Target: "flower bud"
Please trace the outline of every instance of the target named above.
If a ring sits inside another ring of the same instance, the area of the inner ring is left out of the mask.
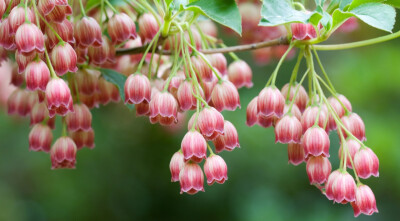
[[[194,162],[199,163],[204,159],[206,159],[207,148],[207,144],[205,139],[204,138],[199,132],[190,130],[192,131],[187,132],[182,141],[181,146],[182,154],[183,152],[185,162],[191,160]]]
[[[80,130],[87,131],[91,130],[92,116],[92,115],[88,107],[84,104],[74,104],[74,112],[71,112],[66,115],[66,122],[68,130],[72,132]]]
[[[205,107],[204,109],[200,111],[197,122],[195,128],[198,128],[200,132],[207,140],[211,140],[215,139],[218,135],[224,134],[224,119],[221,113],[216,110],[215,108],[211,107]],[[189,121],[189,128],[193,127],[192,126]]]
[[[58,78],[56,79],[51,79],[47,85],[46,89],[46,93],[47,105],[49,112],[49,116],[52,117],[56,114],[63,116],[65,116],[68,112],[72,112],[73,110],[73,103],[72,98],[69,87],[68,86],[64,81],[64,80]]]
[[[7,105],[8,107],[8,113],[9,115],[13,114],[17,114],[20,116],[26,116],[28,115],[30,110],[28,101],[29,97],[29,95],[28,91],[21,89],[15,89],[11,94],[8,99]]]
[[[19,6],[14,7],[10,12],[9,16],[8,16],[10,28],[10,34],[15,34],[20,26],[24,24],[26,21],[25,13],[25,9],[24,6],[19,5]],[[27,15],[28,21],[34,24],[35,24],[35,16],[33,12],[30,8],[27,8]],[[25,32],[24,32],[24,34],[29,34]]]
[[[171,177],[171,182],[175,182],[179,181],[179,176],[180,172],[185,164],[184,161],[184,157],[182,153],[178,151],[179,152],[174,153],[174,154],[171,159],[169,167],[170,167]]]
[[[137,37],[135,24],[133,21],[127,14],[123,13],[118,13],[120,14],[116,14],[109,20],[108,25],[108,31],[111,38],[113,44],[119,44],[129,39],[134,39]]]
[[[217,84],[218,83],[218,79],[217,77],[213,75],[213,78],[211,82],[207,82],[203,81],[202,84],[202,86],[204,93],[205,98],[207,102],[210,102],[211,98],[211,95],[214,88]]]
[[[307,164],[306,168],[310,184],[322,184],[326,182],[331,172],[331,164],[328,158],[326,157],[320,156],[316,157],[312,156],[307,160]]]
[[[125,90],[125,103],[135,104],[139,104],[140,103],[145,102],[149,103],[151,99],[151,87],[149,79],[144,75],[140,74],[131,74],[127,79],[125,83],[124,92]]]
[[[32,53],[28,55],[25,55],[21,53],[18,51],[16,51],[15,54],[15,58],[16,62],[18,65],[18,73],[20,73],[24,72],[28,64],[34,60],[38,54],[40,59],[44,58],[43,57],[43,54],[40,54]]]
[[[318,115],[318,121],[317,123],[319,127],[324,128],[327,121],[327,116],[325,111],[324,108],[316,106],[310,106],[306,108],[303,114],[301,121],[303,127],[303,131],[307,131],[306,130],[314,125],[316,120]]]
[[[89,72],[88,70],[82,69],[83,70],[78,70],[78,71],[74,76],[78,91],[80,96],[83,94],[84,95],[91,95],[95,94],[98,90],[98,74],[97,76],[95,72]]]
[[[275,131],[275,142],[286,143],[300,143],[302,134],[302,126],[300,122],[294,115],[290,114],[283,116],[283,118],[276,124]]]
[[[357,217],[362,213],[366,215],[371,215],[374,213],[378,213],[378,210],[376,204],[376,200],[374,194],[370,188],[366,185],[362,184],[357,187],[356,192],[356,201],[351,203],[354,211],[354,216]]]
[[[30,125],[32,125],[37,124],[42,122],[47,118],[49,117],[48,110],[45,103],[41,102],[43,103],[36,103],[33,107],[30,113]]]
[[[192,94],[197,94],[197,89],[196,91],[195,87],[191,81],[186,81],[185,79],[180,85],[177,92],[177,98],[179,105],[180,109],[183,111],[192,110],[196,109],[197,105],[197,98]],[[204,98],[204,94],[202,89],[200,87],[199,89],[200,97]]]
[[[90,17],[83,17],[81,20],[76,23],[74,31],[75,38],[80,47],[86,48],[90,46],[99,47],[101,46],[102,42],[102,34],[101,29],[98,23],[94,18]]]
[[[40,124],[36,124],[32,129],[30,133],[29,134],[29,150],[36,151],[40,151],[49,152],[51,147],[51,143],[53,138],[52,132],[49,126]]]
[[[40,29],[35,25],[31,23],[23,23],[18,29],[15,36],[15,40],[18,51],[23,54],[29,54],[34,52],[43,53],[44,51],[44,36]]]
[[[107,62],[115,63],[115,49],[108,38],[104,36],[103,35],[101,46],[97,47],[91,46],[88,49],[88,55],[90,63],[97,65],[101,65]]]
[[[61,38],[64,41],[71,44],[74,44],[75,42],[73,25],[69,20],[65,19],[61,23],[55,22],[51,22],[49,23],[52,29],[47,26],[46,27],[46,32],[49,48],[51,49],[59,43],[59,40],[54,32],[55,31]]]
[[[167,92],[160,92],[156,94],[155,94],[153,98],[151,99],[150,104],[150,122],[153,124],[159,122],[160,124],[165,126],[170,125],[175,122],[176,124],[177,122],[177,118],[178,104],[176,100],[173,96],[173,95]]]
[[[0,17],[3,17],[3,15],[5,12],[7,8],[7,6],[4,0],[0,0]]]
[[[237,130],[236,129],[232,123],[228,121],[224,121],[224,134],[221,135],[215,138],[213,142],[215,146],[216,152],[218,153],[224,150],[231,151],[235,149],[236,147],[240,147]]]
[[[214,107],[219,111],[227,110],[234,111],[238,106],[240,109],[240,101],[239,94],[237,89],[231,82],[227,81],[223,81],[222,83],[218,83],[214,88],[211,95],[211,99]]]
[[[70,137],[72,138],[75,143],[78,150],[84,147],[88,147],[89,149],[93,149],[95,145],[94,142],[94,133],[93,129],[91,129],[87,131],[80,130],[73,132],[70,133]]]
[[[357,173],[360,178],[366,179],[370,177],[371,175],[377,177],[379,176],[379,161],[377,156],[376,155],[370,148],[366,147],[361,147],[361,148],[354,156],[354,166]]]
[[[295,100],[295,103],[302,113],[306,108],[306,107],[309,98],[307,93],[303,86],[296,83],[295,85],[289,85],[289,83],[283,86],[281,90],[282,95],[286,98],[289,97],[289,100],[292,101],[296,91],[298,90]],[[290,88],[290,93],[289,91]]]
[[[275,87],[270,86],[265,88],[259,93],[257,106],[258,110],[258,115],[259,115],[266,118],[267,117],[272,116],[277,117],[281,117],[283,114],[285,102],[285,100],[280,91]]]
[[[330,200],[334,200],[335,202],[344,204],[348,202],[354,202],[355,200],[355,194],[356,186],[355,182],[353,178],[348,172],[336,170],[336,171],[332,172],[328,178],[327,182],[325,186],[326,190],[326,195]]]
[[[9,24],[9,20],[7,17],[0,22],[0,46],[2,46],[7,50],[14,50],[16,49],[15,40],[15,36],[13,32],[12,34],[11,28]]]
[[[157,33],[159,30],[159,26],[156,19],[152,14],[148,13],[145,13],[141,15],[138,20],[139,29],[139,33],[141,37],[144,42],[151,41]]]
[[[328,102],[329,102],[333,109],[339,117],[340,118],[342,118],[345,114],[345,110],[342,105],[343,104],[347,109],[350,113],[352,111],[352,107],[351,104],[345,96],[339,94],[338,96],[337,94],[338,99],[337,99],[334,97],[332,97],[328,98]],[[337,126],[333,116],[332,117],[332,113],[329,113],[329,119],[328,124],[327,126],[329,130],[335,130]]]
[[[37,61],[33,61],[27,65],[25,72],[25,76],[27,88],[29,90],[38,90],[45,91],[48,81],[49,83],[50,77],[50,72],[46,64],[46,63],[41,60],[35,60]]]
[[[319,156],[330,157],[329,152],[330,142],[329,137],[325,130],[317,126],[313,127],[310,127],[304,134],[302,139],[302,143],[305,153],[306,157],[310,155],[315,156]]]
[[[206,159],[204,166],[204,171],[207,178],[207,181],[208,185],[212,185],[215,182],[222,184],[228,179],[227,172],[227,166],[223,158],[218,155],[212,155]]]
[[[245,86],[250,89],[253,85],[252,78],[252,71],[251,69],[245,61],[241,60],[238,60],[233,62],[229,65],[228,72],[229,81],[230,81],[238,88]]]
[[[59,137],[53,145],[50,153],[52,165],[52,169],[67,168],[75,168],[76,159],[76,155],[77,149],[76,145],[72,139],[68,137]]]
[[[317,37],[317,34],[315,29],[313,25],[309,23],[308,24],[298,23],[292,23],[291,26],[292,31],[293,39],[298,40],[309,40]]]
[[[45,19],[48,21],[52,21],[60,23],[64,21],[67,17],[68,15],[72,15],[72,11],[73,13],[71,6],[67,5],[59,5],[55,7],[54,8],[49,14],[45,15]]]
[[[258,96],[254,98],[253,98],[248,105],[246,111],[246,125],[250,127],[257,123],[258,122],[257,109]]]
[[[199,191],[204,191],[203,182],[204,184],[204,176],[200,166],[198,164],[190,162],[187,162],[183,167],[179,175],[179,179],[181,188],[180,192],[182,193],[185,192],[191,195],[195,194]]]
[[[347,116],[343,116],[341,119],[342,122],[346,129],[349,131],[357,138],[361,141],[365,141],[366,140],[365,133],[365,126],[363,121],[359,115],[355,113],[351,113]],[[347,133],[343,130],[342,130],[344,137],[347,137]]]
[[[193,68],[198,78],[202,80],[203,81],[209,82],[213,80],[213,72],[211,68],[203,58],[199,56],[199,57],[192,56],[191,59],[191,63],[192,61]]]
[[[120,98],[119,91],[117,87],[113,84],[107,81],[103,78],[99,78],[98,82],[98,86],[99,92],[97,98],[98,98],[98,102],[104,105],[108,104],[111,101],[115,102],[119,102]]]
[[[301,144],[291,143],[289,143],[288,146],[288,162],[291,164],[296,166],[300,164],[305,161],[305,158],[304,149]]]
[[[225,57],[222,53],[216,53],[214,54],[208,55],[208,57],[207,57],[210,62],[211,65],[220,72],[222,76],[225,76],[227,73],[227,61]],[[242,65],[241,67],[243,67]],[[251,73],[251,70],[250,71]]]
[[[38,9],[42,14],[47,15],[56,7],[60,6],[64,6],[68,5],[68,0],[39,0],[38,3]]]
[[[348,168],[352,169],[351,159],[354,163],[354,157],[356,153],[357,153],[361,146],[356,140],[349,138],[345,140],[345,145],[350,154],[350,157],[349,155],[345,156],[347,157],[347,161],[346,164]],[[343,156],[344,158],[343,151],[343,142],[339,150],[339,158],[340,160]]]
[[[50,55],[50,59],[54,69],[58,76],[62,76],[68,72],[76,72],[78,69],[76,65],[77,63],[77,56],[74,49],[72,48],[70,44],[66,43],[62,44],[59,44],[54,47]]]

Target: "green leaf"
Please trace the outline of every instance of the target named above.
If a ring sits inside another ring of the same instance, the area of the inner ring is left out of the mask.
[[[339,7],[339,8],[343,10],[344,8],[345,10],[345,7],[349,5],[353,0],[340,0]]]
[[[315,4],[318,6],[323,7],[323,6],[325,2],[325,0],[315,0]]]
[[[125,97],[124,88],[127,77],[122,74],[110,69],[107,69],[101,68],[100,71],[103,78],[109,82],[110,82],[117,86],[121,97],[121,99],[124,103],[125,100]],[[132,104],[127,104],[126,106],[130,109],[132,110],[134,107],[134,105]]]
[[[377,3],[367,3],[359,6],[348,12],[345,12],[339,9],[336,9],[333,14],[333,29],[337,28],[346,21],[350,17],[354,16],[358,18],[366,23],[371,26],[388,32],[392,32],[393,27],[395,23],[395,19],[396,15],[395,9],[391,6],[385,4]]]
[[[100,1],[98,0],[91,0],[87,1],[85,10],[88,11],[90,11],[91,10],[99,5],[100,5]]]
[[[348,11],[349,11],[363,4],[370,3],[381,3],[385,1],[386,0],[353,0],[348,9]]]
[[[230,28],[236,32],[241,35],[242,30],[241,21],[241,16],[235,0],[199,0],[191,3],[183,7],[187,10],[190,10],[195,12],[200,13],[221,24]]]
[[[398,0],[386,0],[384,3],[392,6],[398,8],[400,8],[400,1]]]
[[[332,18],[330,14],[324,11],[323,13],[323,17],[321,18],[320,22],[325,29],[326,30],[330,30],[332,27]]]
[[[261,26],[275,26],[284,24],[289,23],[307,23],[311,17],[314,13],[307,14],[303,12],[295,10],[296,9],[292,8],[289,2],[285,0],[264,0],[262,5],[261,14],[262,18],[259,24]]]

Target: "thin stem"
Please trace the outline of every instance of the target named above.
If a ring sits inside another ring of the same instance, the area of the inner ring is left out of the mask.
[[[115,14],[118,14],[119,13],[112,5],[108,0],[104,0],[105,2]]]
[[[375,38],[361,41],[349,43],[342,44],[324,45],[313,45],[314,49],[319,50],[341,50],[354,48],[366,46],[384,42],[387,41],[400,37],[400,31],[393,33],[388,35]]]
[[[327,74],[324,68],[315,48],[313,48],[313,51],[316,59],[318,63],[323,74],[332,90],[336,93],[336,91]]]
[[[142,14],[144,10],[144,7],[139,4],[136,3],[136,6],[131,3],[131,2],[127,0],[122,0],[135,10],[138,14]]]
[[[341,100],[337,97],[336,92],[332,91],[330,87],[327,84],[321,77],[317,75],[317,77],[321,83],[325,86],[335,99],[340,103],[342,107],[345,111],[347,113],[351,112],[348,109]]]
[[[295,100],[295,98],[296,98],[300,88],[300,84],[301,86],[306,76],[309,74],[310,70],[311,69],[307,69],[307,70],[301,79],[299,83],[299,85],[296,89],[295,93],[289,107],[288,113],[290,113],[294,104]]]
[[[209,156],[215,155],[214,154],[214,153],[212,149],[208,143],[207,144],[208,150],[210,151],[210,155]]]
[[[24,4],[25,14],[25,22],[28,23],[32,23],[29,21],[28,12],[28,4],[29,0],[25,0],[25,6]]]
[[[160,29],[148,45],[146,45],[147,47],[146,51],[145,51],[141,60],[138,66],[137,70],[140,71],[144,63],[146,56],[155,40],[158,39],[159,36],[161,32],[161,29]]]
[[[48,66],[50,70],[51,77],[54,78],[58,78],[58,77],[55,72],[50,60],[47,50],[45,50],[45,55]]]
[[[86,17],[86,14],[85,9],[83,5],[82,0],[79,0],[80,7],[82,15],[85,17]]]
[[[2,17],[4,18],[7,14],[8,17],[10,11],[13,4],[13,0],[10,0],[10,1],[6,10]]]
[[[271,74],[272,80],[271,84],[274,86],[275,84],[276,79],[278,72],[280,68],[280,67],[288,54],[290,52],[294,45],[290,45],[289,47],[283,55],[279,61],[276,68],[275,69],[272,75]],[[268,86],[268,83],[267,84]]]
[[[229,54],[232,58],[232,59],[236,61],[240,60],[240,59],[235,53],[231,52],[229,52]],[[223,43],[220,44],[220,45],[225,48],[228,47]]]
[[[142,6],[144,6],[155,18],[159,26],[161,26],[161,22],[159,17],[158,16],[156,12],[152,7],[152,6],[147,3],[148,2],[144,0],[140,0]],[[134,2],[136,2],[135,0]]]
[[[153,58],[155,53],[154,52],[158,46],[158,42],[159,38],[157,37],[153,45],[153,48],[150,60],[148,72],[149,79],[151,79],[151,74],[152,66]]]
[[[35,5],[35,12],[46,25],[55,35],[59,41],[59,43],[64,44],[64,41],[60,36],[54,29],[46,20],[47,19],[43,18],[41,14],[37,12],[36,7]]]
[[[300,52],[294,68],[292,74],[291,78],[290,79],[288,91],[286,95],[286,101],[289,101],[290,99],[290,93],[292,85],[296,79],[297,77],[298,72],[303,56],[304,56],[303,51],[302,49]]]
[[[103,21],[104,7],[104,0],[101,0],[100,13],[100,28],[103,33]]]

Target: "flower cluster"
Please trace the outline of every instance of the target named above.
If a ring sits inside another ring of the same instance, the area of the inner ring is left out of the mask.
[[[345,96],[337,93],[327,76],[316,52],[314,54],[317,61],[321,66],[325,79],[317,74],[314,67],[314,58],[310,46],[301,51],[290,81],[279,90],[275,85],[275,79],[279,69],[279,65],[273,73],[265,88],[260,91],[259,95],[252,100],[247,107],[247,126],[257,124],[265,128],[273,126],[275,133],[275,141],[284,144],[288,144],[288,155],[289,163],[296,166],[306,161],[306,169],[310,184],[316,186],[329,199],[342,204],[351,203],[356,217],[361,213],[369,215],[378,212],[374,195],[370,188],[360,182],[359,178],[366,179],[372,176],[379,177],[379,160],[373,151],[363,143],[366,139],[364,122],[359,115],[353,112],[351,103]],[[339,150],[340,168],[332,172],[332,167],[329,160],[330,154],[330,139],[328,134],[333,131],[337,131],[341,145]],[[293,37],[300,40],[316,38],[315,29],[308,24],[291,24]],[[306,59],[308,68],[298,84],[296,82],[297,74],[303,55]],[[308,93],[302,85],[303,81],[308,76],[310,80],[310,89]],[[326,99],[321,85],[325,86],[332,96]],[[346,171],[347,168],[353,169],[355,178]],[[283,57],[288,53],[290,48]]]

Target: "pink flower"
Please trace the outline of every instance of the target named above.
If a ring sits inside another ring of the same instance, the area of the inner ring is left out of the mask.
[[[205,139],[204,138],[199,132],[192,130],[188,132],[187,132],[182,141],[181,146],[182,154],[183,152],[185,162],[191,160],[194,162],[199,163],[204,159],[206,159],[207,148],[207,144]]]
[[[98,102],[104,105],[108,104],[111,101],[115,102],[119,102],[120,100],[120,96],[118,88],[113,84],[107,81],[103,78],[99,78],[98,83],[98,90],[99,88],[98,94],[96,97]]]
[[[72,112],[73,110],[73,102],[70,90],[68,86],[64,81],[64,80],[57,78],[58,79],[53,79],[47,84],[46,91],[47,106],[48,108],[50,117],[52,117],[56,114],[63,116],[65,116],[68,112]]]
[[[26,68],[25,73],[26,85],[27,83],[27,89],[32,90],[38,90],[45,91],[48,81],[49,83],[50,77],[50,72],[46,64],[46,63],[41,60],[37,60],[29,63]]]
[[[245,86],[250,89],[253,85],[252,78],[252,71],[248,64],[244,61],[242,60],[238,60],[233,62],[229,65],[228,72],[229,81],[230,81],[238,88]]]
[[[343,104],[347,109],[350,113],[352,111],[352,107],[351,104],[346,97],[340,94],[337,95],[338,99],[337,98],[333,97],[328,98],[328,100],[333,109],[339,117],[340,118],[342,118],[345,114],[345,110],[342,105]],[[332,115],[332,113],[329,114],[329,119],[328,124],[327,126],[329,130],[335,130],[337,126],[336,127],[336,123]]]
[[[37,124],[42,122],[47,118],[49,118],[48,110],[46,104],[43,102],[39,103],[38,101],[33,107],[30,113],[30,125],[32,125]]]
[[[204,171],[207,178],[207,181],[208,185],[212,185],[215,182],[222,184],[228,179],[227,172],[227,166],[223,158],[218,155],[212,155],[206,159],[204,166]]]
[[[0,46],[2,46],[7,50],[15,50],[16,48],[15,41],[15,37],[14,33],[12,33],[8,18],[4,18],[0,23]]]
[[[74,32],[73,25],[69,20],[65,19],[61,23],[55,22],[51,22],[50,25],[64,41],[68,43],[73,44],[75,43]],[[46,27],[45,32],[46,32],[49,48],[51,49],[59,43],[59,40],[53,31],[47,26]]]
[[[53,11],[56,7],[64,6],[68,6],[68,0],[39,0],[38,3],[38,8],[41,13],[45,15],[47,15]]]
[[[324,109],[324,108],[316,106],[310,106],[306,108],[303,114],[301,121],[303,127],[303,131],[307,131],[306,130],[314,125],[316,120],[318,115],[318,121],[317,123],[319,127],[324,128],[326,120],[327,120],[327,115]]]
[[[192,94],[197,94],[197,91],[195,87],[191,81],[188,81],[184,80],[180,85],[177,92],[177,99],[181,110],[184,111],[196,109],[197,105],[197,100],[195,96]],[[204,94],[202,88],[199,88],[200,97],[204,98]]]
[[[180,175],[179,173],[179,178],[181,189],[181,195],[184,191],[185,192],[191,195],[192,195],[198,192],[199,191],[204,191],[203,182],[204,184],[204,176],[200,166],[198,164],[190,162],[187,162],[181,170]]]
[[[366,140],[365,133],[365,126],[363,121],[359,115],[355,113],[351,113],[347,116],[344,116],[341,118],[342,122],[346,129],[350,131],[353,135],[361,141],[365,141]],[[342,130],[344,136],[347,137],[347,133]]]
[[[307,160],[307,166],[306,168],[310,183],[313,184],[322,184],[326,182],[331,172],[331,164],[328,158],[326,157],[320,156],[316,157],[312,156]]]
[[[173,96],[173,95],[167,92],[160,92],[156,94],[155,94],[153,98],[151,100],[149,105],[150,109],[150,122],[154,124],[155,123],[160,122],[160,124],[165,126],[170,125],[175,122],[176,123],[177,122],[177,118],[178,104],[176,100]]]
[[[342,143],[339,150],[339,156],[340,160],[343,156],[344,158],[343,151],[343,147],[345,145],[350,154],[350,157],[349,155],[345,156],[347,157],[347,161],[346,164],[348,168],[352,169],[351,161],[352,159],[354,163],[354,157],[356,153],[357,153],[361,146],[356,140],[349,138],[347,138],[344,145]]]
[[[39,55],[39,58],[43,60],[43,54],[39,54],[33,53],[26,55],[25,55],[21,53],[17,50],[15,53],[15,59],[18,65],[18,73],[20,73],[24,72],[28,64],[34,60],[35,60],[36,56]]]
[[[362,184],[357,187],[356,192],[356,201],[351,203],[354,211],[354,216],[357,217],[362,213],[367,215],[371,215],[374,213],[378,213],[378,211],[374,194],[370,188],[366,185]]]
[[[298,23],[292,23],[291,26],[293,37],[293,39],[298,40],[309,40],[317,37],[317,34],[315,29],[313,25],[309,23],[308,24]]]
[[[15,36],[15,40],[17,48],[19,52],[25,54],[29,54],[34,52],[43,53],[44,51],[44,36],[40,29],[34,24],[30,23],[23,23],[18,29]]]
[[[75,168],[76,159],[76,155],[77,149],[76,145],[72,139],[68,137],[59,137],[53,145],[50,153],[52,165],[52,169],[67,168]]]
[[[214,54],[208,55],[208,59],[213,67],[218,70],[221,75],[224,76],[227,74],[227,61],[225,57],[222,53],[216,53]],[[242,68],[245,66],[241,66]],[[234,68],[234,67],[235,66],[231,67]],[[250,71],[251,73],[251,68]]]
[[[319,156],[330,157],[329,152],[330,142],[329,137],[325,130],[317,126],[308,129],[304,134],[302,140],[302,145],[304,149],[306,157],[311,155],[312,156]]]
[[[108,25],[108,31],[111,38],[113,44],[118,44],[123,42],[129,39],[135,39],[137,36],[136,31],[136,27],[134,22],[127,14],[123,13],[118,13],[120,14],[116,14],[109,20]]]
[[[180,172],[185,164],[184,159],[184,157],[182,153],[178,151],[179,152],[174,153],[174,154],[171,159],[169,167],[170,167],[171,177],[171,182],[175,182],[179,181],[179,176]]]
[[[303,86],[296,83],[295,85],[289,85],[289,83],[283,86],[281,90],[282,95],[286,98],[289,97],[289,100],[292,101],[295,93],[298,89],[297,95],[295,99],[295,103],[301,112],[304,112],[305,109],[309,99],[308,95],[306,91]],[[290,88],[290,93],[289,91]]]
[[[210,103],[211,101],[211,95],[214,88],[217,84],[218,83],[218,79],[214,74],[213,77],[211,81],[209,82],[203,81],[202,87],[204,92],[205,100]]]
[[[14,7],[10,12],[8,19],[10,30],[10,34],[15,34],[20,26],[24,24],[26,21],[25,13],[25,9],[24,6],[20,5]],[[34,24],[35,24],[35,16],[32,10],[28,7],[27,9],[28,21]],[[23,33],[26,34],[28,33]]]
[[[290,114],[286,115],[276,124],[275,129],[275,142],[286,143],[300,143],[302,134],[302,126],[300,122],[294,115]]]
[[[350,174],[345,171],[335,171],[334,170],[328,178],[328,180],[326,186],[326,194],[328,198],[329,199],[333,199],[335,202],[344,204],[348,202],[354,202],[355,200],[355,196],[356,186],[355,182],[353,178]]]
[[[68,72],[75,72],[78,70],[77,65],[77,56],[75,51],[71,46],[71,45],[67,43],[62,43],[64,44],[59,44],[54,47],[50,54],[50,59],[54,69],[58,76],[62,76]]]
[[[199,80],[200,79],[203,81],[210,82],[213,80],[214,74],[211,68],[202,57],[199,56],[199,57],[192,56],[191,59],[191,63],[192,61],[193,68]],[[190,76],[193,77],[195,76]]]
[[[97,47],[91,46],[89,46],[87,54],[89,58],[89,62],[96,65],[101,65],[107,62],[115,63],[115,49],[108,38],[104,36],[103,35],[101,46]]]
[[[141,37],[144,42],[152,40],[159,30],[159,26],[156,19],[152,14],[148,13],[145,13],[141,15],[138,20],[139,29],[139,33]]]
[[[124,87],[125,95],[125,103],[136,104],[138,104],[144,102],[150,102],[151,98],[151,87],[149,79],[144,75],[140,74],[131,74],[127,79],[125,83],[125,89]]]
[[[84,104],[74,104],[73,108],[75,112],[71,112],[67,114],[65,119],[66,121],[68,131],[72,132],[80,130],[87,131],[91,130],[92,116],[92,115],[88,107]]]
[[[213,106],[219,111],[227,110],[234,111],[238,106],[240,109],[240,101],[239,94],[237,89],[231,82],[227,81],[223,81],[222,83],[218,83],[214,88],[211,95],[211,98]]]
[[[360,178],[366,179],[370,177],[371,175],[377,177],[379,176],[379,160],[375,153],[369,148],[367,147],[361,147],[358,151],[354,156],[354,166],[357,173]]]
[[[30,95],[28,91],[21,89],[15,89],[11,94],[8,99],[7,105],[8,109],[8,113],[9,115],[13,114],[17,114],[20,116],[26,116],[29,114],[30,110],[29,101],[29,97]]]
[[[68,15],[72,15],[72,11],[73,13],[71,6],[68,5],[64,6],[60,5],[56,7],[48,14],[44,16],[47,21],[52,21],[60,23],[67,18]]]
[[[199,114],[198,116],[197,123],[195,126],[200,132],[207,140],[212,140],[219,136],[219,135],[224,134],[224,119],[221,113],[216,110],[215,108],[211,107],[205,107]],[[191,128],[193,124],[194,123],[189,121],[188,127]],[[193,120],[196,114],[194,114],[192,118]]]
[[[70,137],[72,138],[75,143],[78,150],[84,147],[88,147],[89,149],[93,149],[95,145],[94,142],[94,135],[95,137],[94,131],[95,130],[91,129],[87,131],[80,130],[73,132],[70,133]]]
[[[80,47],[86,48],[90,46],[94,46],[97,47],[101,46],[102,42],[102,35],[100,27],[98,23],[94,18],[90,17],[84,17],[76,23],[74,31],[75,38]]]
[[[268,117],[272,116],[277,117],[281,117],[283,114],[285,102],[285,100],[280,91],[275,87],[270,86],[265,88],[259,93],[257,105],[258,111],[258,115],[265,118]]]
[[[49,152],[51,147],[51,143],[53,138],[52,132],[49,126],[40,124],[36,124],[32,129],[30,133],[29,134],[29,150],[36,151],[40,151]]]
[[[236,147],[240,147],[237,130],[231,122],[225,120],[224,123],[224,134],[217,137],[215,139],[213,142],[217,153],[222,151],[224,150],[231,151],[235,149]]]
[[[99,79],[96,73],[90,72],[88,70],[82,69],[84,70],[78,70],[76,74],[74,76],[78,91],[80,97],[82,94],[87,95],[92,95],[99,91],[98,84],[98,79]]]
[[[300,164],[305,161],[305,156],[303,147],[299,144],[293,143],[289,143],[288,146],[288,162],[291,164],[296,166]]]

